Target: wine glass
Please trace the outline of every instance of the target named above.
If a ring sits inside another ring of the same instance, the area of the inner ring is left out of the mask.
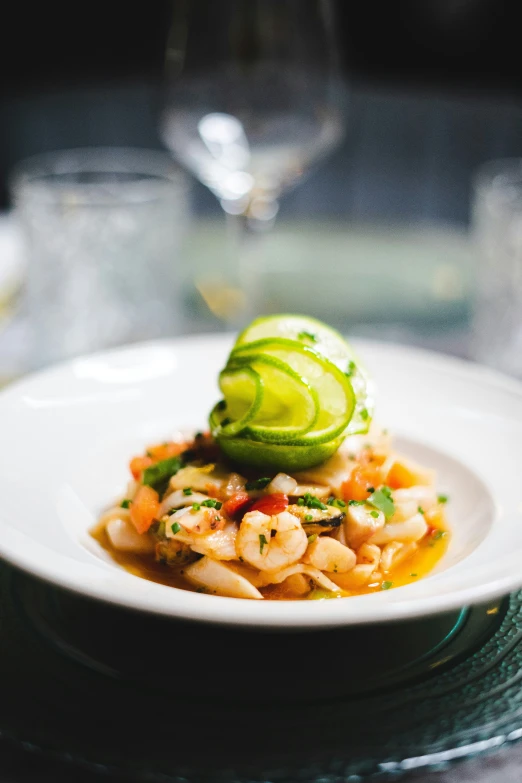
[[[272,227],[277,214],[280,195],[300,181],[313,165],[337,146],[343,137],[346,90],[341,79],[334,33],[333,9],[329,0],[173,0],[173,15],[167,46],[165,95],[160,124],[162,139],[173,155],[216,195],[227,217],[232,246],[225,260],[195,281],[209,308],[225,321],[237,325],[253,314],[259,289],[259,271],[250,260],[248,237]]]

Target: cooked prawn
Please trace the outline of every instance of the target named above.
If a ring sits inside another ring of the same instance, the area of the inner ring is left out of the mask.
[[[263,571],[273,571],[278,570],[297,562],[307,549],[308,541],[307,536],[299,520],[288,512],[284,511],[271,517],[259,511],[245,513],[236,540],[236,551],[238,556],[251,565]]]

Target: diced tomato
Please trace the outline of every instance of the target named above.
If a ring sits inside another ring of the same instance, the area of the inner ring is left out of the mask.
[[[131,460],[129,465],[130,471],[135,480],[139,480],[142,473],[145,469],[153,464],[152,458],[148,456],[137,456],[132,459]]]
[[[239,511],[246,510],[247,505],[251,502],[249,495],[244,491],[239,491],[223,504],[223,509],[226,514],[231,517],[235,516]]]
[[[343,483],[342,488],[343,495],[346,501],[352,500],[362,501],[367,499],[371,493],[371,488],[376,488],[382,483],[378,466],[370,464],[363,467],[358,467],[354,469],[349,479]]]
[[[186,448],[188,444],[184,443],[167,442],[148,447],[146,455],[134,457],[131,461],[129,466],[132,474],[135,480],[139,480],[143,471],[147,468],[156,463],[180,455]]]
[[[288,498],[285,494],[279,493],[275,493],[260,497],[259,499],[254,502],[249,511],[253,511],[255,510],[260,511],[268,515],[274,515],[283,511],[287,508],[289,503]]]
[[[148,485],[142,485],[139,488],[130,506],[130,518],[138,533],[142,534],[147,532],[154,520],[158,516],[160,507],[159,496],[157,492]]]
[[[147,455],[155,462],[161,461],[167,459],[177,456],[183,452],[187,447],[186,443],[168,442],[147,447]]]

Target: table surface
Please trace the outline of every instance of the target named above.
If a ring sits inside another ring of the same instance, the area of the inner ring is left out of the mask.
[[[353,96],[351,124],[344,146],[318,172],[283,201],[279,232],[271,242],[287,241],[301,232],[291,230],[301,221],[333,221],[345,231],[355,224],[390,226],[398,223],[417,238],[427,225],[452,236],[456,269],[466,271],[470,256],[463,240],[468,220],[471,176],[477,165],[489,158],[522,155],[522,105],[476,97],[395,95],[356,89]],[[102,144],[158,146],[157,133],[150,111],[153,99],[146,87],[93,90],[80,96],[73,93],[33,97],[29,100],[14,99],[7,108],[2,153],[4,167],[27,155],[46,149]],[[406,773],[405,778],[412,783],[516,783],[522,779],[522,743],[453,766],[443,771]],[[39,783],[44,780],[60,783],[72,780],[70,767],[0,742],[0,783]],[[387,324],[385,338],[420,344],[461,355],[467,354],[468,322],[462,312],[449,329],[420,328],[418,324]],[[0,333],[0,378],[23,372],[27,333],[23,321],[17,320]],[[179,333],[214,330],[222,327],[215,321],[194,312],[186,314],[179,322]],[[219,211],[201,187],[195,187],[195,215],[219,218]],[[74,770],[76,783],[93,783],[107,779],[106,775],[95,771]],[[383,335],[383,329],[369,323],[358,333]],[[80,114],[76,107],[80,97],[83,109]],[[466,303],[466,289],[461,300]]]

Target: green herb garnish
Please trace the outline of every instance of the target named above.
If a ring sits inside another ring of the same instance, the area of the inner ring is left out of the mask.
[[[195,511],[199,511],[201,508],[201,504],[197,503],[193,503],[192,506],[192,510]]]
[[[263,477],[255,480],[247,481],[245,487],[247,491],[253,490],[264,489],[271,481],[271,477]]]
[[[183,489],[183,494],[186,496],[190,496],[192,493],[192,489],[189,487],[187,487]]]
[[[120,503],[120,507],[124,509],[129,509],[130,506],[132,502],[130,499],[125,499]]]
[[[416,573],[412,573],[411,572],[410,577],[416,577],[419,575]]]
[[[385,485],[378,490],[373,492],[366,502],[375,507],[377,510],[382,511],[387,519],[393,516],[395,512],[395,507],[390,488]]]
[[[435,540],[438,540],[446,535],[446,531],[440,530],[438,530],[434,532],[432,537],[434,541]]]
[[[356,368],[356,365],[354,361],[349,361],[348,364],[347,369],[344,374],[348,377],[352,376]]]
[[[264,553],[263,552],[264,546],[268,543],[266,538],[264,534],[260,534],[259,536],[260,548],[260,554]]]
[[[369,413],[367,409],[365,408],[363,408],[360,412],[361,419],[364,421],[366,421],[369,417]]]
[[[372,493],[375,492],[375,487],[371,486],[368,486],[366,490],[368,493]]]
[[[306,522],[310,522],[313,521],[313,515],[309,514],[306,514],[304,518],[304,519]]]
[[[307,537],[309,542],[307,543],[311,544],[318,538],[318,534],[313,534]]]
[[[222,506],[222,502],[216,500],[212,498],[209,498],[201,503],[201,506],[204,507],[215,508],[216,510],[220,510]]]
[[[172,522],[171,529],[172,533],[175,534],[179,532],[181,528],[180,524],[178,522],[174,522],[173,524]]]
[[[379,516],[379,512],[377,511],[371,511],[370,514],[373,518],[378,518]]]
[[[448,502],[449,498],[447,495],[443,494],[439,494],[437,497],[437,500],[439,504],[444,504]]]
[[[383,583],[382,581],[381,588],[382,590],[386,590],[390,589],[393,585],[393,582],[391,581],[384,581]]]
[[[155,489],[169,479],[179,471],[182,466],[182,460],[178,457],[173,457],[161,461],[145,469],[143,473],[142,482],[144,485],[148,485]]]
[[[423,515],[425,514],[425,513],[424,509],[420,506],[419,505],[417,510],[418,512],[419,513]]]
[[[364,501],[353,500],[349,500],[348,503],[348,505],[353,506],[360,506],[365,504]]]
[[[315,496],[314,496],[309,493],[305,493],[303,497],[298,500],[298,505],[304,505],[309,508],[317,509],[322,510],[327,510],[327,506],[323,503]],[[299,500],[302,500],[302,503],[299,503]]]
[[[298,333],[298,339],[301,340],[309,340],[314,343],[318,341],[316,335],[310,332],[306,331],[302,331]]]

